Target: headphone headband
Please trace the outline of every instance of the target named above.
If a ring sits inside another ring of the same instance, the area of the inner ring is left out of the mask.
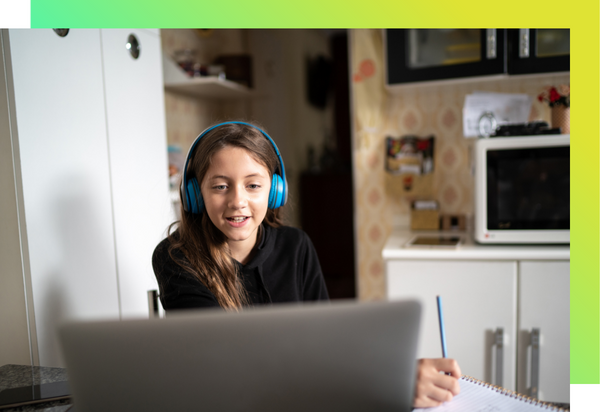
[[[277,146],[271,137],[264,131],[258,127],[249,123],[240,121],[228,121],[211,126],[204,130],[195,140],[190,147],[186,159],[183,170],[183,176],[180,189],[182,204],[185,211],[195,213],[201,213],[204,208],[203,200],[200,192],[199,183],[195,177],[188,181],[187,176],[188,165],[192,156],[193,151],[198,143],[207,133],[216,128],[224,125],[233,124],[245,125],[253,128],[259,131],[262,135],[268,139],[274,149],[278,159],[281,176],[273,173],[271,189],[269,195],[269,208],[274,209],[286,204],[288,191],[283,160]]]

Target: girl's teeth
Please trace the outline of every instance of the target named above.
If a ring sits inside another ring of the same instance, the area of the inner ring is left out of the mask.
[[[238,223],[243,221],[247,218],[245,217],[234,217],[229,219],[233,220],[231,221],[238,222]]]

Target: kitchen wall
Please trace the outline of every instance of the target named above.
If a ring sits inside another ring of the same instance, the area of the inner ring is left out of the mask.
[[[326,31],[313,29],[299,30],[258,30],[247,30],[250,50],[253,60],[255,87],[252,103],[252,113],[255,119],[266,128],[277,144],[284,160],[289,189],[288,201],[284,209],[284,220],[286,224],[301,227],[300,216],[299,182],[301,173],[308,168],[308,147],[312,146],[320,157],[325,140],[332,137],[333,119],[331,97],[324,109],[316,108],[307,101],[307,59],[321,55],[329,57],[329,43]]]
[[[529,120],[547,120],[550,124],[550,109],[535,98],[546,85],[569,84],[569,74],[515,77],[499,80],[456,82],[449,84],[409,86],[391,94],[384,87],[384,62],[382,30],[351,30],[350,35],[353,142],[353,166],[355,197],[357,248],[358,295],[360,300],[376,300],[385,298],[385,274],[381,251],[393,227],[408,227],[410,223],[410,203],[412,199],[429,198],[439,201],[441,213],[473,215],[473,180],[470,154],[473,140],[464,138],[462,132],[462,111],[465,95],[478,91],[514,93],[527,93],[534,98]],[[389,175],[384,169],[385,137],[400,137],[409,134],[425,137],[435,135],[434,173],[429,176],[416,177],[410,192],[403,187],[402,177]]]

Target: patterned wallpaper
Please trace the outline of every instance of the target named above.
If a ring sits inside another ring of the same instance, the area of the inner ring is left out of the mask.
[[[473,140],[462,136],[462,110],[465,96],[476,91],[515,93],[526,93],[534,98],[529,120],[550,120],[550,109],[535,98],[546,85],[568,84],[571,80],[568,74],[548,76],[526,76],[497,80],[475,81],[436,85],[409,86],[389,94],[384,87],[384,74],[383,39],[381,30],[350,30],[353,142],[353,165],[356,212],[358,294],[360,300],[376,300],[385,298],[385,268],[381,253],[388,236],[394,227],[408,227],[411,199],[435,199],[440,203],[440,213],[473,214],[473,180],[470,157]],[[404,189],[402,176],[392,176],[384,170],[385,137],[400,137],[408,134],[416,135],[420,137],[435,136],[434,170],[433,174],[415,177],[410,192]]]

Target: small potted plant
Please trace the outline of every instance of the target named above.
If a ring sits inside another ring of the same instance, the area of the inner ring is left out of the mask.
[[[546,102],[551,109],[551,119],[552,127],[560,127],[562,134],[570,134],[570,85],[561,85],[557,87],[552,86],[548,86],[544,88],[543,92],[538,95],[538,100],[541,102]]]

